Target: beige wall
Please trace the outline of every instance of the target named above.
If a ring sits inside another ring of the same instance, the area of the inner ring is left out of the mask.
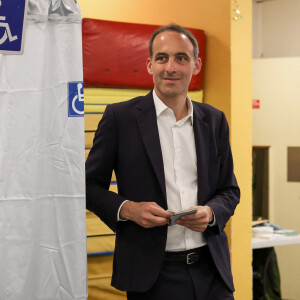
[[[269,162],[269,213],[271,222],[289,229],[294,229],[300,233],[300,220],[299,216],[300,208],[300,183],[291,182],[287,182],[287,146],[296,146],[300,147],[300,90],[299,86],[300,78],[300,57],[295,58],[285,58],[253,59],[253,97],[261,100],[261,108],[257,110],[253,110],[253,145],[258,146],[270,145]],[[300,290],[299,286],[300,270],[300,245],[276,247],[281,275],[283,296],[284,299],[300,299]]]
[[[235,215],[227,228],[231,252],[232,266],[236,291],[236,300],[247,300],[252,298],[251,249],[251,141],[251,21],[251,0],[228,1],[220,0],[187,0],[183,2],[179,0],[143,0],[112,0],[108,1],[90,0],[78,0],[84,17],[127,22],[153,24],[166,24],[174,22],[187,27],[205,29],[207,39],[206,56],[204,76],[204,101],[217,107],[225,112],[231,129],[231,140],[234,157],[236,174],[242,191],[242,198]],[[238,3],[241,11],[241,18],[237,21],[232,21],[233,3]]]
[[[300,55],[300,40],[298,37],[300,33],[300,20],[299,16],[300,8],[300,0],[272,0],[274,1],[253,2],[253,46],[253,57],[256,58],[279,57],[292,57]]]

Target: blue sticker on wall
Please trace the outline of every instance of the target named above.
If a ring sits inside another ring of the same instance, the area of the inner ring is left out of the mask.
[[[69,82],[68,85],[68,116],[71,117],[80,117],[84,116],[84,99],[83,86],[83,82],[81,81],[77,81],[75,82]]]
[[[24,25],[27,12],[27,8],[28,0],[0,0],[0,53],[9,54],[21,54],[22,52]]]

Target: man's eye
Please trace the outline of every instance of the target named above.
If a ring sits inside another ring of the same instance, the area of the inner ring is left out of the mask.
[[[158,56],[156,59],[157,61],[162,62],[166,61],[167,59],[167,57],[163,56]]]
[[[180,56],[176,57],[177,60],[181,62],[189,60],[188,59],[188,57],[184,56]]]

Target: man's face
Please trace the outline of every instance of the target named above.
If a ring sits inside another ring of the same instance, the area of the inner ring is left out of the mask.
[[[195,75],[199,73],[201,69],[201,59],[194,59],[194,55],[193,46],[188,37],[183,34],[171,31],[165,31],[156,36],[153,43],[153,54],[152,58],[149,58],[147,62],[147,69],[149,74],[153,75],[154,88],[156,93],[160,99],[169,98],[174,98],[182,96],[186,97],[189,85],[192,75]]]

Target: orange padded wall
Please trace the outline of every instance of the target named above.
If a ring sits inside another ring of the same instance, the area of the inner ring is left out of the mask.
[[[149,56],[148,46],[151,35],[159,26],[131,23],[108,21],[85,18],[82,23],[83,45],[83,59],[84,87],[90,87],[94,86],[103,87],[113,87],[153,89],[153,84],[152,77],[147,73],[146,66],[146,61]],[[199,43],[200,57],[204,63],[205,36],[203,30],[195,29],[190,29]],[[192,90],[202,90],[202,80],[203,72],[201,71],[197,76],[193,76],[189,89]]]

